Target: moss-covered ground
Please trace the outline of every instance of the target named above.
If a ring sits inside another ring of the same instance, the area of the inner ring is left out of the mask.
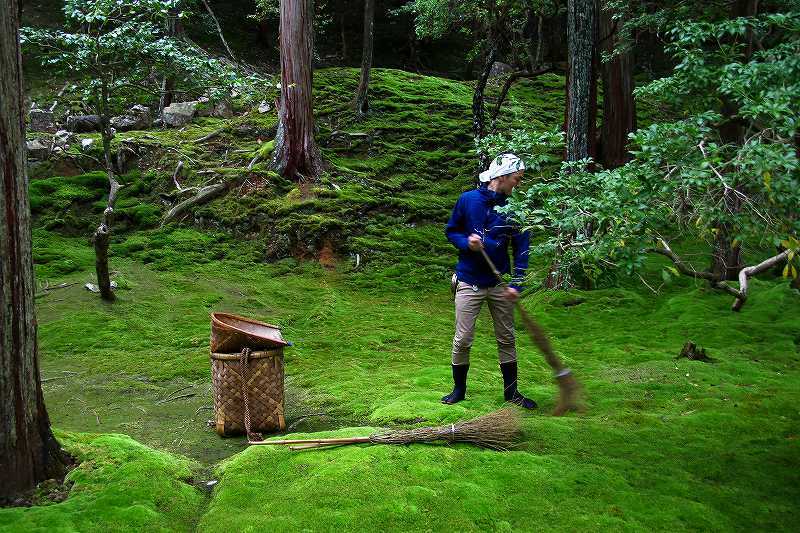
[[[125,136],[144,144],[139,169],[125,174],[111,263],[119,287],[115,304],[105,304],[81,287],[93,277],[93,252],[86,237],[104,203],[102,174],[59,175],[50,171],[31,181],[36,271],[40,286],[75,283],[63,289],[43,290],[37,299],[43,384],[51,418],[66,448],[84,461],[69,477],[76,482],[67,501],[37,508],[0,510],[0,530],[124,530],[227,531],[456,530],[793,530],[800,519],[800,299],[780,278],[754,281],[751,298],[740,314],[730,312],[730,297],[681,279],[662,286],[656,295],[637,278],[594,291],[530,292],[523,300],[586,387],[587,412],[552,418],[555,390],[548,369],[523,330],[518,330],[521,389],[540,402],[540,410],[524,418],[524,439],[513,452],[489,452],[465,446],[354,447],[302,452],[245,446],[241,438],[221,439],[206,425],[212,403],[207,348],[210,310],[228,310],[278,323],[295,346],[286,349],[287,422],[293,434],[360,435],[380,428],[436,425],[480,415],[502,406],[501,380],[487,311],[479,320],[466,401],[450,407],[438,402],[450,386],[449,356],[453,316],[447,276],[455,257],[441,230],[457,194],[471,186],[473,166],[469,143],[469,84],[377,69],[372,115],[357,123],[344,108],[357,83],[355,70],[326,70],[317,75],[319,135],[331,166],[309,196],[257,163],[249,174],[246,167],[274,125],[274,116],[249,113],[225,122],[207,118],[183,131],[134,132]],[[158,228],[176,160],[187,161],[186,185],[203,183],[209,170],[241,181],[229,194],[195,210],[175,224]],[[548,126],[561,119],[561,79],[549,77],[517,86],[503,119],[512,123],[527,112]],[[714,363],[674,359],[688,339],[706,348]],[[661,285],[661,259],[654,259],[642,276],[653,288]],[[371,140],[344,144],[330,134],[338,130],[368,133]],[[313,260],[327,246],[336,258],[326,267]],[[190,141],[223,127],[223,134],[200,146]],[[197,485],[212,477],[220,481],[209,497]]]

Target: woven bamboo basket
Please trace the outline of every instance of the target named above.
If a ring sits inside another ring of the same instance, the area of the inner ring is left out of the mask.
[[[215,425],[217,433],[222,436],[227,436],[245,433],[245,421],[246,403],[249,411],[251,432],[275,432],[285,430],[284,405],[284,379],[283,346],[269,350],[249,352],[245,358],[240,354],[211,353],[212,380],[214,391]]]

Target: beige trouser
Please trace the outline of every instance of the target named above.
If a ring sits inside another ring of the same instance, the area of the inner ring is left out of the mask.
[[[455,333],[453,341],[452,365],[469,365],[469,355],[473,340],[476,321],[484,300],[488,301],[488,306],[492,316],[498,349],[498,357],[501,364],[516,361],[514,322],[514,303],[503,296],[505,288],[501,286],[473,289],[472,285],[459,281],[457,287],[455,297]]]

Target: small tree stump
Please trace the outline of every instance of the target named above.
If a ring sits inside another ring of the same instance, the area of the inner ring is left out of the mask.
[[[687,341],[683,347],[680,353],[675,359],[686,358],[690,360],[706,362],[711,363],[716,361],[708,356],[704,348],[699,347],[691,341]]]

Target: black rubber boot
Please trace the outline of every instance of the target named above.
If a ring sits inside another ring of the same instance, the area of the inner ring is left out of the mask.
[[[522,395],[517,388],[517,382],[518,366],[516,361],[500,364],[500,368],[503,376],[504,384],[504,399],[509,402],[513,403],[527,409],[536,409],[538,406],[536,402]]]
[[[454,404],[465,399],[467,373],[469,369],[469,365],[451,365],[454,384],[454,388],[452,392],[441,399],[441,402],[447,404]]]

